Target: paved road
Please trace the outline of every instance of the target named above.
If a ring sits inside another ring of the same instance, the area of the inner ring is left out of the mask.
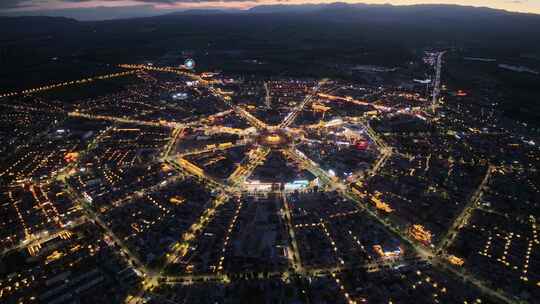
[[[119,246],[123,253],[127,256],[128,260],[128,264],[132,265],[139,273],[145,277],[152,277],[154,276],[153,272],[144,265],[137,256],[131,250],[110,228],[101,218],[84,200],[70,185],[66,183],[65,187],[66,192],[75,203],[84,210],[90,219],[92,220],[104,230],[106,235],[114,241],[117,246]]]
[[[302,273],[304,272],[304,268],[302,264],[301,257],[300,255],[293,224],[292,221],[292,216],[288,204],[286,194],[283,192],[281,192],[282,201],[283,203],[283,207],[282,211],[286,221],[286,225],[288,230],[291,243],[291,247],[288,248],[292,251],[293,258],[290,262],[295,272]]]
[[[15,251],[33,246],[37,246],[47,242],[60,236],[67,230],[75,228],[87,222],[87,217],[82,216],[78,218],[71,221],[61,228],[51,232],[43,233],[38,232],[33,234],[31,239],[26,239],[21,241],[15,245],[5,249],[0,253],[0,257],[4,256],[10,252]]]
[[[215,215],[217,208],[219,207],[228,201],[230,197],[226,193],[221,193],[215,200],[208,202],[204,209],[205,210],[196,222],[194,222],[186,232],[182,234],[180,241],[173,245],[171,252],[166,255],[166,262],[158,273],[162,273],[169,264],[176,262],[186,255],[189,249],[189,243],[196,239],[204,230],[207,224],[211,222],[211,221]]]
[[[476,278],[471,274],[464,271],[458,271],[452,267],[441,257],[436,256],[432,249],[418,244],[407,235],[406,231],[402,231],[396,226],[386,219],[381,218],[377,213],[372,210],[344,185],[330,177],[315,163],[310,160],[302,153],[294,149],[290,149],[283,151],[297,160],[324,183],[339,191],[345,197],[356,203],[358,207],[388,230],[401,238],[404,242],[409,243],[421,259],[431,261],[434,266],[443,268],[453,273],[457,276],[470,282],[484,292],[507,303],[513,303],[510,297],[500,291],[493,290],[482,281]],[[226,96],[214,88],[210,87],[210,91],[215,95],[219,97],[238,113],[259,130],[266,130],[268,126],[243,109],[230,103],[230,97]],[[432,105],[434,110],[440,93],[440,82],[442,66],[442,58],[445,52],[440,52],[437,59],[436,74],[434,88],[432,95]],[[388,147],[380,139],[372,129],[367,126],[368,134],[383,152],[386,151],[385,157],[391,153],[392,149]],[[312,99],[308,96],[301,105],[284,120],[279,126],[288,126],[294,119],[297,114],[308,102]],[[209,280],[217,278],[212,275],[203,275],[201,276],[189,276],[186,278],[192,282],[194,278],[209,279]],[[196,79],[200,78],[188,73],[181,74]],[[208,85],[208,82],[201,80],[201,84]],[[179,277],[176,277],[176,280],[185,281]],[[276,273],[276,275],[281,275],[284,273]],[[384,163],[384,159],[380,163]]]
[[[266,158],[271,151],[271,149],[264,147],[257,147],[250,151],[236,170],[231,175],[228,180],[229,184],[230,184],[238,190],[240,190],[241,185]]]
[[[435,112],[436,108],[438,105],[438,100],[440,92],[441,75],[442,67],[442,59],[445,53],[446,52],[440,52],[437,57],[436,70],[435,80],[433,88],[432,97],[432,111]]]
[[[478,208],[478,204],[481,199],[486,186],[489,181],[492,174],[497,167],[490,165],[487,170],[485,175],[482,181],[472,195],[460,214],[456,217],[453,223],[450,228],[440,242],[441,247],[439,248],[445,252],[454,241],[460,229],[467,224],[475,209]]]
[[[289,126],[293,123],[297,116],[313,99],[317,94],[321,87],[322,86],[329,80],[327,79],[322,79],[313,89],[311,93],[307,95],[303,101],[279,124],[279,128],[285,128]]]

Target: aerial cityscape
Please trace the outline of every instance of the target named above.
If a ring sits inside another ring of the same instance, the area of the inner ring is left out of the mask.
[[[148,49],[144,38],[122,41],[120,33],[150,31],[156,42],[173,41],[172,25],[195,22],[195,18],[228,18],[219,13],[198,13],[147,20],[132,19],[84,23],[47,17],[2,17],[0,24],[41,24],[41,28],[23,29],[1,41],[0,62],[5,68],[0,81],[0,303],[329,303],[540,303],[540,127],[538,96],[540,49],[525,43],[530,53],[510,60],[501,46],[491,42],[492,50],[465,46],[472,42],[449,38],[404,48],[370,37],[374,43],[355,56],[331,43],[342,38],[321,38],[321,48],[299,35],[287,42],[294,51],[265,47],[263,43],[285,43],[260,34],[248,39],[243,29],[229,39],[200,39],[199,30],[187,31],[184,48],[169,50],[160,55]],[[56,45],[50,41],[62,28],[80,36],[82,47],[63,41]],[[247,25],[282,16],[273,12],[252,17],[235,16]],[[91,31],[109,35],[110,51]],[[526,15],[530,23],[540,24],[540,15]],[[210,20],[209,28],[234,26]],[[324,32],[314,20],[312,31]],[[298,31],[311,31],[298,24]]]

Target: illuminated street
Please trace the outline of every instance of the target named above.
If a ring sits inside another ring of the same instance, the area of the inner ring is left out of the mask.
[[[511,229],[509,211],[494,203],[499,199],[519,199],[496,185],[519,180],[524,192],[537,197],[539,184],[525,172],[537,172],[533,161],[540,156],[537,146],[521,142],[514,147],[524,150],[507,159],[487,154],[475,148],[477,137],[492,132],[467,117],[468,112],[454,108],[443,79],[445,52],[425,52],[423,58],[426,73],[432,73],[435,79],[426,94],[423,84],[412,88],[361,85],[350,81],[326,79],[256,79],[249,81],[216,73],[199,73],[187,68],[125,63],[117,66],[126,72],[3,94],[4,124],[13,119],[22,131],[31,118],[37,129],[33,138],[24,132],[1,169],[4,228],[0,241],[2,256],[11,259],[25,258],[45,267],[28,265],[18,275],[1,281],[0,298],[30,303],[37,298],[50,304],[59,294],[67,300],[73,297],[62,285],[48,291],[48,285],[68,281],[75,290],[98,290],[108,281],[123,287],[113,297],[125,303],[189,303],[190,296],[212,300],[228,297],[233,304],[244,286],[261,285],[276,303],[292,303],[293,298],[304,298],[306,303],[394,303],[428,294],[433,303],[517,303],[510,291],[494,281],[478,265],[502,264],[526,289],[540,286],[539,266],[534,260],[538,252],[536,218],[522,209],[517,216],[520,230]],[[91,85],[103,79],[132,77],[124,90],[67,103],[45,103],[37,93],[79,85]],[[397,289],[379,293],[376,284],[391,280]],[[89,271],[87,260],[103,262],[107,266]],[[503,218],[496,228],[488,225],[490,216]],[[512,254],[513,242],[519,243],[521,253]],[[509,144],[503,143],[497,149],[502,152]],[[469,246],[464,235],[474,241]],[[47,278],[45,285],[37,277]]]

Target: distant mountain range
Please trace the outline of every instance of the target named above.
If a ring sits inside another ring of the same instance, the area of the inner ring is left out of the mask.
[[[279,49],[288,47],[315,48],[326,47],[331,54],[336,45],[375,46],[414,48],[438,45],[447,47],[474,48],[488,53],[501,52],[508,54],[530,54],[540,57],[540,15],[517,13],[487,8],[451,5],[414,5],[408,6],[349,4],[336,2],[329,4],[263,5],[244,10],[201,9],[172,12],[154,16],[146,16],[103,21],[78,21],[72,18],[36,16],[0,17],[0,51],[3,42],[24,42],[26,46],[44,43],[50,37],[63,36],[64,41],[56,42],[57,47],[67,44],[74,48],[80,47],[84,44],[91,44],[90,49],[100,46],[107,48],[124,40],[126,44],[144,41],[148,48],[161,49],[175,44],[205,49],[212,40],[212,48],[265,49]],[[127,16],[126,12],[116,9],[117,16]],[[157,47],[160,42],[163,46]]]
[[[193,54],[199,68],[210,70],[220,69],[232,73],[265,75],[285,75],[307,77],[349,77],[341,69],[345,66],[368,64],[389,67],[405,67],[425,49],[435,48],[449,50],[447,58],[472,57],[496,58],[504,63],[540,70],[540,15],[515,13],[486,8],[446,5],[425,5],[403,6],[334,3],[313,5],[262,5],[244,11],[211,9],[164,13],[155,11],[150,15],[142,7],[134,14],[118,9],[108,16],[105,8],[97,10],[97,17],[116,20],[96,21],[79,21],[91,19],[90,11],[77,11],[77,20],[63,17],[24,16],[0,18],[0,87],[21,88],[102,73],[102,68],[121,63],[153,62],[168,65],[181,63],[185,53]],[[487,75],[508,76],[499,83],[513,83],[508,96],[509,104],[519,98],[514,87],[524,87],[524,103],[536,105],[538,79],[524,79],[523,74],[506,72],[495,66],[487,68]],[[466,73],[456,73],[455,79],[469,81]],[[264,65],[249,64],[255,60],[265,61]],[[478,67],[479,63],[465,62],[464,64]],[[484,79],[485,74],[471,80]]]
[[[239,20],[250,20],[252,16],[266,15],[262,20],[271,16],[281,16],[294,14],[296,19],[303,20],[307,19],[319,22],[330,22],[339,24],[374,25],[382,25],[386,27],[396,25],[409,25],[413,29],[429,31],[434,30],[440,30],[445,32],[449,35],[453,35],[456,29],[463,30],[465,34],[482,32],[486,35],[492,35],[516,32],[520,35],[530,35],[531,40],[536,41],[540,39],[538,33],[540,29],[540,15],[517,13],[487,8],[452,5],[412,5],[408,6],[353,4],[336,2],[328,4],[270,5],[257,6],[247,10],[198,9],[172,12],[165,14],[146,16],[141,8],[137,9],[141,16],[128,18],[129,13],[117,8],[112,8],[113,15],[124,20],[169,20],[173,18],[188,19],[192,16],[209,15],[214,17],[203,22],[217,22],[233,17]],[[80,20],[89,19],[82,16],[84,10],[76,10],[78,18],[58,17],[61,14],[57,11],[52,15],[57,17],[33,16],[0,17],[0,33],[5,32],[9,34],[24,32],[42,32],[46,30],[73,24]],[[102,7],[93,9],[98,11],[100,16],[105,17],[107,9]],[[40,14],[47,15],[47,11]]]
[[[188,10],[171,13],[167,15],[212,14],[266,14],[270,13],[274,14],[279,13],[317,13],[321,14],[330,13],[344,13],[355,14],[363,12],[366,13],[387,13],[391,12],[395,14],[403,13],[407,14],[411,13],[436,14],[440,13],[446,15],[475,14],[485,14],[493,16],[514,15],[521,15],[540,16],[540,15],[519,13],[512,12],[484,7],[438,4],[424,4],[403,6],[387,4],[375,4],[334,2],[336,3],[306,4],[299,4],[293,5],[289,4],[261,5],[245,10],[227,9],[229,10],[215,9],[204,9]]]
[[[174,24],[183,24],[171,31],[183,36],[182,29],[187,29],[206,35],[213,35],[209,31],[216,33],[226,28],[233,32],[258,32],[257,28],[262,24],[266,30],[275,29],[270,34],[274,36],[299,26],[306,33],[314,36],[318,32],[330,32],[337,37],[353,39],[389,40],[402,45],[433,43],[440,41],[459,43],[466,42],[468,46],[520,48],[525,52],[531,47],[534,54],[540,46],[540,15],[516,13],[494,9],[452,5],[414,5],[408,6],[349,4],[336,2],[329,4],[271,5],[256,6],[248,10],[203,9],[174,12],[153,16],[145,16],[105,21],[78,21],[72,18],[36,16],[0,17],[0,40],[19,39],[26,35],[66,32],[73,33],[80,31],[87,33],[89,24],[99,24],[120,30],[134,29],[140,26],[148,30],[148,23],[163,29]],[[114,8],[115,16],[128,16],[127,12]],[[106,8],[98,8],[101,17]],[[209,16],[201,20],[200,15]],[[202,23],[205,26],[198,29]],[[284,24],[290,24],[287,29]]]
[[[139,5],[127,7],[103,7],[37,11],[31,13],[36,16],[67,17],[83,21],[88,21],[164,16],[197,15],[244,14],[287,14],[291,13],[300,14],[334,14],[347,15],[362,14],[367,17],[376,14],[386,14],[390,16],[396,16],[402,14],[416,14],[442,16],[458,16],[469,15],[473,17],[500,16],[504,15],[539,16],[540,15],[517,13],[494,9],[478,7],[451,5],[419,5],[399,6],[387,4],[380,5],[359,3],[355,4],[337,2],[326,4],[300,4],[294,5],[284,4],[256,6],[246,10],[230,9],[194,9],[179,11],[172,11],[166,12],[154,9],[152,5]],[[14,17],[28,16],[30,12],[16,12],[2,15]]]

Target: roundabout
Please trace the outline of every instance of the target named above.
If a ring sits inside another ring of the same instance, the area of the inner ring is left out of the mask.
[[[261,145],[273,149],[281,149],[290,146],[293,142],[291,137],[285,130],[281,129],[277,129],[275,130],[266,130],[260,133],[257,138],[257,142]]]

